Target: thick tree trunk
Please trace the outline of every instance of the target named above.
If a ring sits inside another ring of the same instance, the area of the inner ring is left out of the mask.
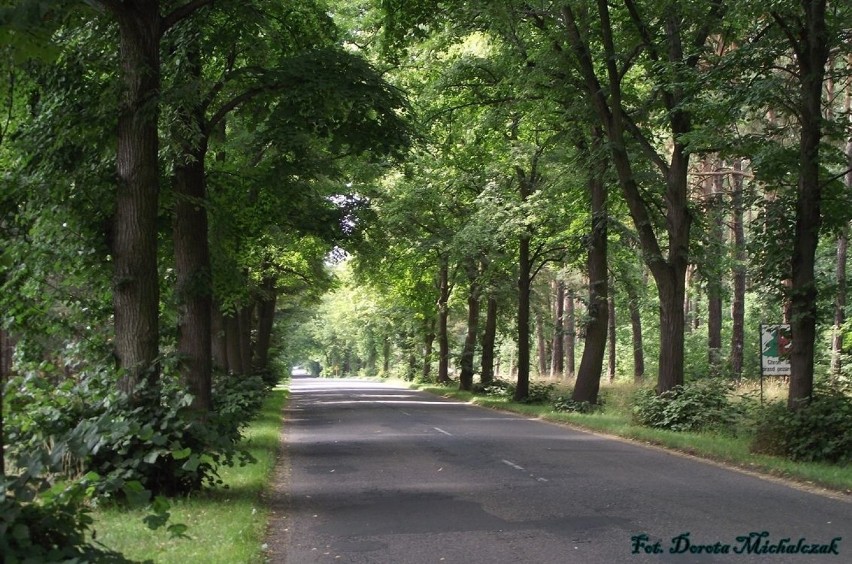
[[[206,147],[202,146],[187,151],[184,161],[175,166],[173,181],[176,200],[173,230],[178,318],[177,346],[180,359],[180,374],[186,388],[194,397],[193,408],[203,413],[212,410],[211,374],[212,370],[211,325],[212,294],[210,258],[207,234],[208,230],[206,209],[203,203],[206,198],[204,166]]]
[[[277,293],[274,278],[267,277],[262,281],[261,294],[257,301],[257,334],[253,360],[253,367],[255,371],[262,372],[270,369],[269,354],[271,346],[277,297]]]
[[[446,383],[450,381],[449,376],[449,349],[448,322],[449,308],[448,303],[450,295],[449,280],[449,267],[447,258],[442,256],[439,268],[438,284],[439,290],[439,298],[437,306],[438,312],[438,329],[439,355],[438,374],[437,381],[440,383]]]
[[[242,351],[240,335],[240,325],[239,318],[237,313],[229,313],[223,317],[225,330],[225,335],[229,373],[234,374],[244,374],[243,369],[244,365],[242,357]]]
[[[633,350],[634,382],[638,384],[644,382],[645,366],[641,315],[640,310],[638,293],[632,283],[627,283],[626,288],[628,296],[628,304],[631,321]]]
[[[732,193],[732,221],[734,244],[734,259],[732,271],[733,282],[732,311],[732,328],[730,361],[733,378],[738,379],[742,377],[745,331],[745,322],[746,260],[747,260],[744,225],[744,203],[742,167],[742,160],[738,158],[733,161],[733,173],[731,177]]]
[[[432,318],[426,325],[425,330],[422,375],[423,382],[429,382],[431,377],[432,359],[434,341],[436,336],[435,334],[436,322],[435,318]]]
[[[589,286],[589,297],[587,319],[585,326],[585,344],[576,383],[572,395],[573,400],[579,402],[597,403],[607,338],[608,303],[608,271],[607,264],[608,212],[607,205],[608,191],[603,177],[604,171],[599,170],[590,176],[587,183],[590,197],[591,213],[591,226],[587,259]],[[601,140],[597,137],[593,146],[597,148]],[[573,304],[571,314],[573,330]],[[573,356],[573,342],[571,347]]]
[[[133,394],[140,382],[156,383],[159,378],[158,354],[159,350],[159,277],[157,265],[158,205],[160,173],[158,155],[159,143],[158,128],[160,76],[160,43],[162,21],[159,12],[159,2],[136,1],[106,5],[118,22],[122,89],[117,141],[117,173],[118,185],[112,231],[114,337],[114,351],[123,374],[118,385],[123,392]]]
[[[573,291],[569,291],[566,296],[565,309],[566,326],[565,343],[565,368],[566,376],[569,380],[575,377],[575,360],[576,326],[575,299]]]
[[[525,400],[529,394],[530,362],[530,305],[531,285],[530,234],[525,234],[520,237],[519,251],[518,304],[517,323],[518,345],[516,386],[514,396],[515,401]]]
[[[478,331],[480,312],[480,303],[481,289],[477,280],[478,272],[476,268],[470,267],[468,274],[469,283],[467,331],[460,360],[461,367],[459,389],[468,391],[472,390],[474,370],[474,360]]]
[[[799,67],[800,97],[798,112],[801,121],[798,188],[797,193],[795,235],[791,260],[792,274],[791,301],[792,318],[791,322],[792,342],[790,358],[791,370],[788,403],[789,409],[797,409],[811,398],[813,392],[814,358],[817,312],[817,293],[815,277],[815,256],[822,219],[821,208],[820,154],[819,147],[822,135],[822,97],[825,68],[828,56],[827,33],[825,20],[826,0],[816,0],[808,3],[802,3],[804,10],[799,39],[794,47],[799,51],[796,61]]]
[[[668,114],[667,124],[671,139],[668,164],[664,163],[661,155],[651,149],[652,144],[640,132],[631,130],[634,137],[639,137],[646,153],[665,177],[665,219],[667,248],[665,254],[653,226],[657,223],[637,180],[627,148],[626,134],[629,125],[622,102],[621,81],[608,4],[600,0],[597,4],[605,57],[600,61],[606,68],[607,86],[603,86],[597,75],[596,65],[571,5],[564,5],[563,12],[568,38],[577,57],[578,66],[598,118],[605,130],[615,170],[640,242],[645,259],[657,283],[660,301],[660,352],[657,390],[659,394],[683,383],[685,273],[688,262],[691,219],[688,204],[688,176],[689,154],[683,136],[692,131],[692,121],[684,91],[678,86],[662,88],[660,94]],[[685,43],[679,23],[673,18],[668,18],[664,30],[667,59],[671,62],[695,67],[700,59],[691,55],[685,57],[682,47]],[[696,37],[687,38],[691,44],[704,44],[711,27],[702,27]]]
[[[487,302],[485,325],[482,340],[481,375],[481,383],[486,384],[490,383],[494,380],[495,374],[495,348],[497,329],[497,321],[498,303],[495,297],[489,295]]]

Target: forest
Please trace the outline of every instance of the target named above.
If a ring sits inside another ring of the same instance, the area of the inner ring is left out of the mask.
[[[637,390],[630,408],[641,425],[678,430],[699,428],[738,412],[737,387],[771,377],[784,393],[753,409],[756,451],[847,466],[852,458],[852,320],[847,320],[847,255],[852,199],[852,7],[843,1],[743,0],[468,0],[240,0],[0,0],[0,463],[0,550],[7,562],[105,559],[111,555],[88,538],[92,500],[147,508],[146,523],[182,535],[185,526],[169,520],[170,503],[189,493],[222,485],[219,469],[251,462],[239,439],[273,387],[299,365],[317,376],[397,377],[527,403],[555,400],[565,411],[594,412],[602,407],[602,385],[627,382]],[[765,371],[766,333],[775,338],[773,361],[787,369]],[[712,414],[694,425],[671,414],[680,409]]]

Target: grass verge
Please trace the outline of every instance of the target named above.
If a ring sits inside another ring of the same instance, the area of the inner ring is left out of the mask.
[[[263,563],[262,545],[269,514],[259,495],[268,488],[276,458],[283,408],[288,392],[284,386],[278,386],[267,397],[260,412],[244,431],[244,445],[257,460],[255,464],[222,468],[219,474],[228,488],[203,491],[184,499],[172,500],[172,522],[186,524],[189,528],[187,535],[191,538],[171,538],[165,530],[152,531],[142,522],[145,512],[112,507],[94,510],[96,540],[111,549],[123,553],[126,558],[136,561],[150,561],[160,564],[200,562],[215,563]]]
[[[735,436],[713,433],[689,433],[653,429],[632,423],[628,397],[635,391],[635,387],[602,389],[606,401],[603,411],[591,414],[556,412],[550,404],[533,405],[516,403],[507,399],[477,395],[452,388],[430,384],[415,384],[405,383],[428,392],[481,406],[520,414],[658,446],[747,470],[793,481],[809,486],[816,486],[852,496],[852,467],[817,463],[794,462],[783,458],[749,453],[751,435],[745,433]]]

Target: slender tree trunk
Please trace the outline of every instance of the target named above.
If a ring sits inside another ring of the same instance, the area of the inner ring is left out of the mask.
[[[790,358],[791,370],[788,404],[789,409],[796,409],[811,398],[813,392],[814,354],[816,337],[817,295],[815,276],[815,256],[822,219],[821,208],[820,153],[819,147],[822,135],[822,97],[825,68],[828,57],[827,30],[825,18],[826,0],[816,0],[803,4],[803,20],[796,19],[797,25],[803,26],[797,31],[798,37],[793,46],[798,52],[796,60],[799,67],[800,97],[798,112],[801,121],[798,188],[797,193],[795,238],[793,242],[791,303],[792,315],[791,325],[792,341]]]
[[[385,378],[389,375],[390,369],[391,343],[390,338],[386,335],[383,340],[382,353],[382,374]]]
[[[575,378],[575,354],[576,332],[575,328],[576,324],[575,303],[575,299],[573,291],[569,291],[566,296],[565,309],[566,326],[565,345],[565,365],[566,377],[570,379]]]
[[[636,289],[632,283],[627,283],[626,288],[628,296],[628,301],[629,313],[631,320],[633,351],[634,377],[634,383],[638,384],[644,382],[645,365],[644,360],[644,353],[641,316],[639,304],[639,297]]]
[[[436,320],[433,316],[426,325],[426,328],[424,340],[424,353],[422,373],[422,378],[424,382],[430,382],[432,361],[433,348],[435,337]]]
[[[564,372],[564,316],[565,286],[564,281],[559,280],[555,284],[555,316],[553,344],[552,349],[551,372],[551,376],[561,377]]]
[[[722,281],[723,273],[719,262],[724,255],[723,188],[723,176],[717,174],[712,176],[710,181],[704,182],[708,192],[709,221],[710,237],[709,247],[713,252],[713,256],[708,258],[714,264],[709,265],[707,278],[708,318],[708,361],[711,374],[718,375],[722,369]]]
[[[529,394],[530,362],[530,305],[531,285],[530,234],[523,234],[520,238],[519,250],[518,305],[517,321],[518,343],[517,366],[517,376],[514,400],[519,401],[525,400]]]
[[[160,44],[162,21],[159,12],[159,2],[134,2],[106,4],[118,23],[122,88],[117,143],[117,173],[118,185],[112,231],[114,337],[114,351],[123,375],[118,384],[122,391],[131,395],[143,380],[156,384],[159,378],[159,277],[157,265],[158,207],[160,169],[158,157],[159,143],[158,127],[160,76]]]
[[[448,322],[449,308],[448,303],[450,295],[449,280],[449,266],[447,257],[441,257],[440,261],[438,283],[439,288],[438,315],[438,329],[439,355],[438,376],[437,381],[442,384],[450,382],[449,373],[449,349]]]
[[[495,347],[497,328],[497,319],[498,303],[495,297],[489,295],[487,301],[485,325],[482,340],[481,375],[481,383],[486,384],[493,382],[495,375]]]
[[[732,191],[732,209],[734,245],[732,315],[731,360],[732,376],[736,379],[740,379],[742,375],[745,332],[745,302],[746,280],[746,262],[747,258],[745,241],[744,218],[743,178],[742,173],[742,159],[736,158],[733,163],[733,173],[731,177]]]
[[[240,372],[243,374],[251,374],[252,346],[252,335],[254,307],[253,301],[241,308],[238,315],[239,335],[240,357],[242,362]]]
[[[277,295],[275,280],[271,277],[265,277],[261,286],[261,294],[257,301],[257,335],[253,363],[255,371],[260,372],[266,371],[270,369],[269,356],[272,340],[272,334],[274,325]]]
[[[215,370],[220,370],[226,373],[229,371],[229,366],[227,354],[227,342],[225,336],[225,327],[223,317],[214,299],[211,309],[211,345],[213,368]]]
[[[537,311],[535,315],[536,330],[537,372],[540,377],[546,376],[547,372],[547,362],[548,356],[546,346],[546,341],[544,333],[544,321],[542,311]]]
[[[837,251],[837,264],[836,273],[837,287],[832,345],[831,373],[834,378],[840,376],[842,365],[841,359],[843,338],[842,327],[846,320],[846,310],[847,294],[846,290],[847,280],[847,262],[849,227],[847,223],[842,229],[838,238]],[[844,180],[846,195],[852,194],[852,135],[847,140],[845,149],[846,163],[849,170],[846,174]],[[852,124],[852,89],[847,85],[844,106],[844,111],[850,124]],[[852,68],[852,55],[850,55],[847,69]]]
[[[611,288],[609,288],[610,293],[608,297],[608,378],[610,383],[614,383],[616,372],[616,312],[614,296]]]
[[[0,478],[5,478],[5,457],[4,448],[5,442],[3,400],[3,392],[6,383],[11,374],[12,361],[12,357],[14,349],[12,341],[8,333],[4,330],[0,328]]]
[[[468,277],[470,285],[468,295],[468,310],[467,331],[460,361],[461,367],[459,389],[468,391],[472,390],[474,370],[474,360],[478,331],[480,312],[480,303],[481,289],[477,280],[478,271],[475,267],[469,268]]]
[[[600,170],[590,175],[587,183],[591,201],[591,228],[587,258],[589,287],[589,297],[587,319],[585,326],[585,344],[578,374],[572,396],[573,401],[597,404],[607,338],[608,298],[607,239],[608,235],[607,188],[603,176],[604,171]],[[594,148],[598,146],[600,139],[596,138]]]

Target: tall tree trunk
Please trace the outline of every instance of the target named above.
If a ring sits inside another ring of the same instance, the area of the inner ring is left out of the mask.
[[[0,478],[5,478],[5,456],[4,449],[5,441],[3,403],[3,392],[6,383],[11,374],[13,347],[12,341],[8,333],[0,327]]]
[[[274,325],[277,295],[275,280],[271,277],[265,277],[261,285],[261,292],[257,301],[257,333],[253,363],[253,367],[258,373],[270,370],[269,355],[272,339],[272,334]]]
[[[493,382],[495,375],[495,348],[497,329],[497,320],[498,302],[494,296],[489,295],[487,301],[485,325],[482,340],[481,375],[481,383],[486,384]]]
[[[438,312],[438,329],[439,355],[438,374],[437,381],[442,384],[450,382],[449,375],[449,349],[448,322],[449,308],[448,303],[450,295],[449,278],[449,266],[447,257],[441,257],[440,260],[438,281],[439,293],[439,298],[437,306]]]
[[[722,280],[723,274],[720,262],[724,256],[723,187],[724,176],[715,174],[704,182],[707,198],[709,231],[708,235],[709,241],[708,247],[711,251],[712,256],[708,257],[710,264],[705,273],[707,286],[708,310],[708,361],[711,374],[719,375],[722,369]],[[711,172],[719,172],[711,168],[719,168],[710,166]]]
[[[572,396],[573,401],[597,404],[604,356],[607,341],[608,295],[607,244],[608,233],[607,188],[603,177],[604,171],[601,169],[591,174],[587,182],[591,206],[591,225],[587,261],[589,285],[589,298],[585,329],[585,344],[578,374]],[[601,141],[598,137],[593,139],[595,150]],[[573,342],[571,348],[573,357]]]
[[[575,301],[573,290],[569,290],[566,295],[565,308],[566,327],[565,342],[565,368],[566,376],[569,380],[575,377],[575,354],[576,332],[575,328],[576,324]]]
[[[826,0],[815,0],[802,4],[805,13],[788,21],[778,18],[781,23],[802,26],[792,32],[797,38],[791,40],[799,70],[797,74],[800,88],[798,110],[800,121],[800,143],[795,235],[791,260],[792,272],[791,303],[792,315],[791,324],[792,342],[790,358],[791,370],[788,403],[789,409],[796,409],[810,399],[813,393],[814,353],[816,337],[817,293],[814,269],[821,222],[820,142],[822,135],[822,97],[825,68],[828,57],[826,14]]]
[[[180,359],[180,374],[186,388],[193,396],[193,408],[201,412],[209,412],[212,408],[211,375],[212,371],[211,326],[212,294],[210,257],[207,234],[208,230],[206,207],[205,173],[204,168],[206,146],[202,143],[201,147],[187,148],[185,159],[175,166],[173,181],[176,200],[173,230],[178,318],[177,346]]]
[[[240,325],[238,313],[229,313],[223,316],[229,374],[244,374],[243,369],[244,366],[242,356]]]
[[[389,375],[390,367],[391,345],[391,341],[389,336],[385,335],[382,346],[382,376],[386,377]]]
[[[653,226],[657,223],[638,182],[627,148],[626,132],[630,126],[622,101],[621,78],[608,5],[604,0],[597,0],[601,37],[605,55],[599,62],[606,67],[606,81],[602,85],[584,33],[580,32],[577,18],[571,6],[564,5],[563,13],[568,39],[576,56],[579,70],[595,111],[606,133],[613,164],[642,248],[646,262],[656,281],[660,303],[660,349],[657,391],[661,393],[683,383],[685,275],[689,256],[689,234],[692,222],[688,204],[689,153],[684,138],[693,128],[687,92],[678,85],[670,85],[662,78],[660,97],[667,111],[667,130],[671,137],[667,164],[640,130],[630,128],[631,135],[638,138],[640,147],[659,170],[665,181],[665,238],[668,247],[664,252]],[[720,21],[720,13],[714,5],[709,11],[707,25],[701,27],[694,37],[684,38],[679,22],[674,18],[667,18],[662,33],[655,37],[642,32],[645,41],[654,42],[656,37],[665,37],[664,45],[642,45],[647,48],[661,47],[669,63],[686,66],[695,69],[701,59],[683,51],[683,45],[703,45],[712,29],[711,23]]]
[[[225,327],[223,315],[214,301],[211,310],[211,346],[214,370],[220,370],[227,373],[229,370],[227,351],[227,342],[225,336]]]
[[[530,257],[530,235],[526,233],[521,235],[519,245],[518,307],[517,318],[518,349],[517,360],[517,376],[514,397],[515,402],[525,400],[529,394],[530,362],[530,304],[532,267]]]
[[[638,384],[644,382],[645,365],[644,360],[644,353],[641,314],[639,304],[639,297],[636,288],[632,283],[627,283],[626,288],[628,299],[629,314],[631,319],[632,338],[633,348],[634,382]]]
[[[732,192],[732,220],[734,243],[734,258],[732,271],[733,283],[732,310],[731,363],[732,376],[738,380],[742,375],[745,332],[745,317],[746,263],[747,258],[746,251],[744,224],[744,204],[742,166],[742,159],[736,158],[733,163],[733,172],[731,176]]]
[[[116,158],[118,186],[112,228],[114,337],[114,351],[123,375],[118,384],[122,391],[132,395],[139,384],[145,380],[153,384],[159,380],[158,354],[159,350],[159,277],[157,265],[158,205],[160,172],[158,156],[159,144],[158,128],[160,77],[160,42],[162,26],[158,2],[133,1],[125,3],[111,2],[104,4],[117,20],[119,30],[122,91],[120,101]]]
[[[564,281],[555,281],[555,308],[554,331],[551,362],[551,376],[561,377],[564,372],[564,314],[565,286]]]
[[[252,347],[252,335],[254,306],[253,302],[250,302],[239,310],[238,317],[240,354],[241,364],[240,373],[246,375],[251,373]]]
[[[616,372],[616,314],[615,301],[612,288],[609,288],[608,305],[608,378],[610,383],[614,383]]]
[[[477,340],[480,310],[480,302],[481,290],[478,280],[478,269],[474,266],[469,266],[468,271],[469,286],[468,299],[468,308],[467,331],[460,360],[461,369],[459,386],[460,390],[471,391],[473,383],[475,350]]]
[[[837,264],[836,275],[837,287],[832,345],[831,373],[835,378],[840,375],[842,366],[841,360],[843,336],[842,327],[845,322],[847,294],[846,290],[847,278],[846,272],[847,262],[849,227],[847,223],[842,229],[838,238],[837,251]],[[844,180],[846,195],[852,194],[852,135],[847,140],[845,149],[846,159],[846,164],[849,169],[846,174]],[[844,111],[850,124],[852,124],[852,89],[847,85],[844,104]],[[850,55],[847,69],[852,68],[852,55]]]
[[[433,316],[425,325],[424,348],[423,359],[422,376],[423,382],[430,382],[431,373],[433,348],[435,337],[436,319]]]
[[[547,361],[548,357],[546,345],[546,341],[544,331],[544,321],[542,311],[536,311],[535,318],[536,328],[537,372],[540,377],[546,376],[548,365]]]

